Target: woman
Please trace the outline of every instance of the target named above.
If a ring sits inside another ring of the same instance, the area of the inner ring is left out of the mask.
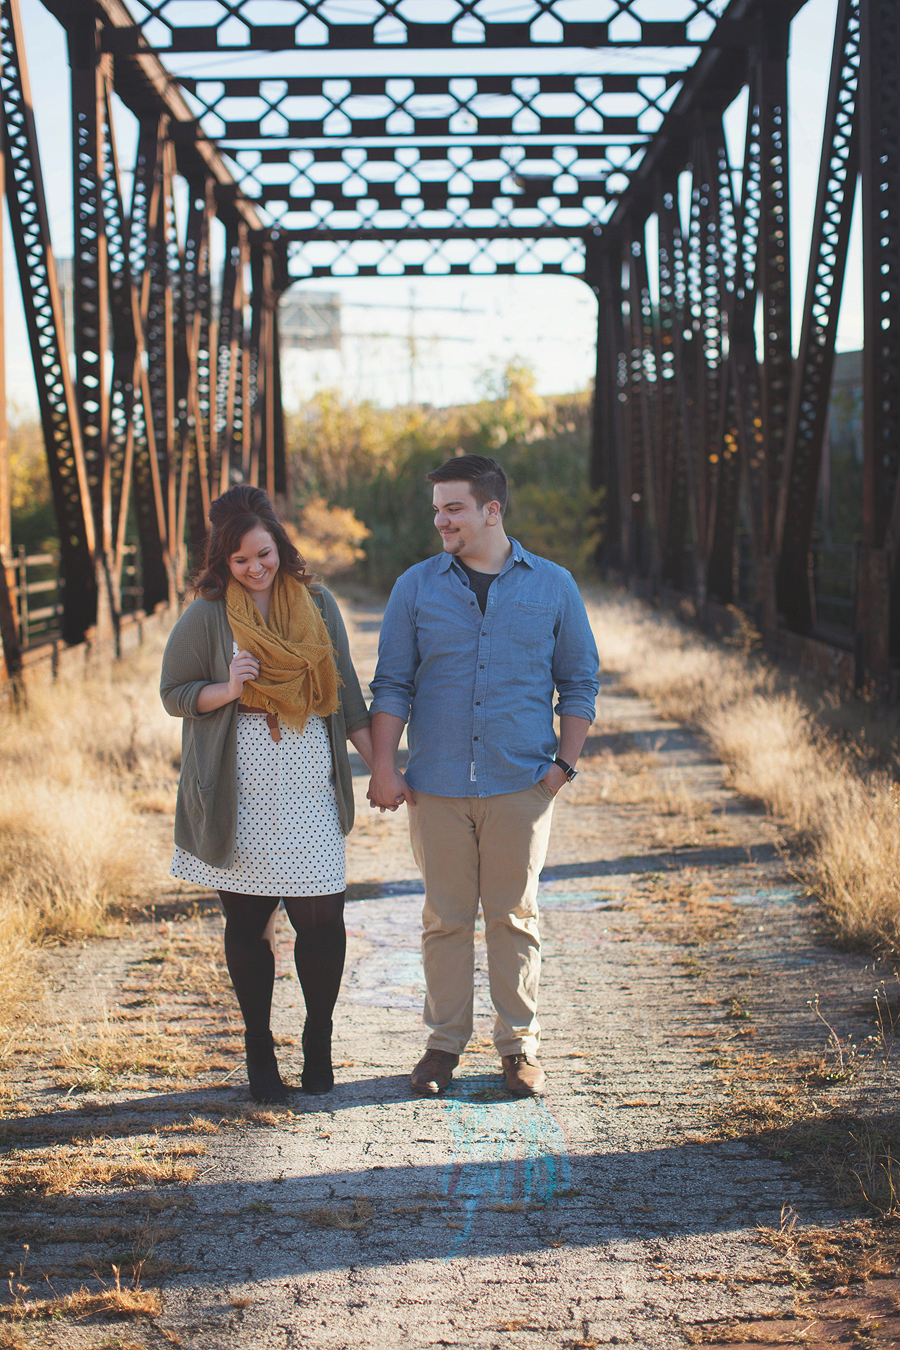
[[[269,935],[280,900],[295,930],[295,962],[306,1005],[301,1084],[306,1093],[323,1094],[334,1086],[331,1052],[332,1017],[344,964],[345,836],[353,824],[352,782],[346,743],[348,737],[369,765],[371,760],[370,721],[350,657],[345,629],[333,596],[311,580],[264,491],[241,483],[212,502],[205,560],[194,584],[195,597],[172,631],[163,658],[161,697],[168,713],[184,718],[182,764],[176,810],[172,875],[218,890],[225,916],[225,950],[228,969],[244,1020],[247,1067],[251,1095],[258,1101],[286,1101],[289,1093],[279,1074],[270,1024],[275,959]]]

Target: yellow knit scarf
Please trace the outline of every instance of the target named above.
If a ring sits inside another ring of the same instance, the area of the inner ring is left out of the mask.
[[[226,594],[227,615],[234,639],[239,649],[248,651],[260,661],[259,677],[245,684],[241,700],[244,704],[276,715],[290,726],[302,730],[311,712],[323,717],[337,711],[339,680],[331,641],[321,614],[307,586],[280,570],[275,577],[267,625],[248,591],[235,579],[230,580]]]

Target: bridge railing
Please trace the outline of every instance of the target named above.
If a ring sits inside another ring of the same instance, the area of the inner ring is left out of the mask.
[[[18,546],[4,561],[20,644],[25,650],[60,637],[65,579],[60,576],[60,560],[58,551],[29,553],[25,546]],[[132,544],[125,547],[121,594],[121,613],[131,613],[143,607],[143,591],[138,548]]]

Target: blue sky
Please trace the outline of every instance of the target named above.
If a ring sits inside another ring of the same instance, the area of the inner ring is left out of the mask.
[[[302,283],[304,287],[342,294],[344,339],[342,352],[287,352],[284,365],[286,405],[296,406],[319,386],[340,386],[347,396],[372,398],[386,405],[408,399],[412,380],[416,399],[441,404],[476,397],[486,372],[495,372],[510,360],[526,361],[534,367],[541,392],[566,392],[584,387],[593,374],[596,303],[585,285],[574,277],[498,277],[353,278]],[[808,0],[793,23],[791,49],[791,114],[790,133],[795,343],[798,336],[816,188],[836,0]],[[62,257],[71,255],[71,172],[69,142],[68,69],[63,31],[38,0],[21,1],[54,248]],[[27,415],[35,409],[34,382],[7,228],[5,241],[7,352],[7,384],[10,403]],[[840,351],[862,345],[860,230],[856,220],[838,336]],[[316,52],[316,73],[362,73],[376,57]],[[514,56],[512,69],[527,59],[529,69],[574,69],[571,51],[547,50]],[[417,54],[417,70],[457,71],[460,52]],[[135,137],[133,118],[123,112],[118,123],[121,162],[131,162]],[[734,157],[740,156],[744,99],[733,108],[728,122]],[[466,50],[466,73],[473,73],[494,60],[488,50]],[[610,54],[587,52],[578,68],[597,70]],[[181,60],[184,71],[224,59],[201,56]],[[246,73],[247,56],[224,57],[233,73]],[[410,306],[414,307],[415,360],[410,362]],[[660,0],[674,15],[682,0]]]

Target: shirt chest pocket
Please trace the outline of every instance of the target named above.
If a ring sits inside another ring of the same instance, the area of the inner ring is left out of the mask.
[[[515,600],[511,607],[509,629],[510,641],[531,647],[539,646],[552,640],[555,617],[555,608],[551,605]]]

